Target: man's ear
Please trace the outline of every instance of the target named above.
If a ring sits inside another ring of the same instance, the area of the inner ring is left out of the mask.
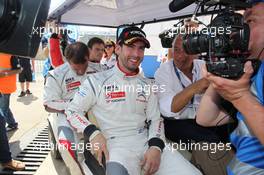
[[[118,56],[121,52],[121,46],[118,44],[117,43],[115,50],[115,52]]]

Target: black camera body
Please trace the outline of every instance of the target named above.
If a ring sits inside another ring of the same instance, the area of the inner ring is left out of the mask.
[[[250,35],[250,30],[248,24],[245,23],[242,15],[235,12],[237,6],[241,8],[244,7],[248,7],[246,2],[241,1],[237,0],[235,4],[229,3],[227,1],[220,3],[224,0],[219,0],[220,4],[225,6],[225,8],[219,11],[217,15],[205,29],[204,27],[201,31],[196,30],[191,32],[184,35],[183,40],[183,47],[186,53],[191,55],[198,54],[203,54],[202,58],[206,61],[206,64],[208,71],[218,76],[231,79],[236,79],[242,76],[244,72],[244,65],[246,61],[248,61],[249,52],[248,51],[248,47]],[[255,73],[258,68],[260,64],[260,61],[256,59],[250,59],[252,63]],[[202,4],[208,4],[209,0],[204,0]],[[213,5],[219,5],[218,3]]]
[[[166,30],[159,34],[159,39],[160,37],[162,47],[165,48],[172,48],[172,43],[177,33],[178,32],[174,29],[168,29],[170,30]]]
[[[249,27],[243,20],[243,15],[227,10],[226,12],[221,13],[216,16],[209,26],[205,28],[200,31],[193,31],[190,33],[185,35],[183,43],[183,47],[187,54],[192,54],[207,53],[210,51],[214,56],[219,57],[225,57],[232,53],[233,50],[239,53],[244,53],[248,51],[248,47],[250,32]]]
[[[236,79],[242,76],[244,72],[244,65],[249,55],[248,50],[248,46],[250,35],[250,31],[249,26],[245,23],[241,14],[226,9],[225,11],[217,15],[211,23],[209,27],[205,28],[200,31],[193,33],[187,34],[184,36],[183,47],[187,54],[196,54],[207,53],[204,57],[208,71],[218,76],[231,79]],[[252,64],[255,71],[257,70],[259,65],[260,65],[260,61],[253,59]]]
[[[257,71],[261,63],[261,61],[257,59],[253,59],[235,58],[230,57],[225,60],[221,61],[209,62],[206,63],[207,69],[210,72],[216,75],[224,78],[235,79],[239,78],[240,77],[244,74],[244,69],[243,71],[244,65],[247,61],[251,61],[253,69],[254,69],[254,73],[256,73],[256,69]]]
[[[172,46],[172,44],[174,37],[168,37],[168,31],[164,31],[163,33],[159,34],[159,36],[161,40],[161,44],[163,48],[171,48]]]
[[[51,0],[0,0],[0,52],[8,53],[12,55],[19,55],[27,57],[35,57],[36,53],[37,53],[40,42],[42,31],[41,31],[45,26],[46,21],[48,14]]]

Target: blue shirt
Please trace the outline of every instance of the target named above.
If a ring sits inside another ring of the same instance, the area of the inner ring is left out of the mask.
[[[231,161],[227,169],[229,175],[264,175],[264,147],[246,124],[244,116],[239,112],[237,114],[238,124],[237,128],[233,131],[230,137],[231,142],[235,146],[237,150],[235,158]],[[264,106],[263,82],[264,76],[264,63],[263,61],[256,75],[252,78],[251,91],[255,96],[258,101]],[[264,118],[264,113],[263,116]],[[264,130],[264,125],[263,128]]]

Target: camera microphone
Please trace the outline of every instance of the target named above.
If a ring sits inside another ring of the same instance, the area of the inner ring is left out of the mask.
[[[196,1],[194,0],[173,0],[169,5],[169,10],[172,12],[176,12],[190,5]]]

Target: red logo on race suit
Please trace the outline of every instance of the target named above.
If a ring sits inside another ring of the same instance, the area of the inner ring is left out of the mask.
[[[66,85],[66,87],[67,91],[74,90],[78,88],[81,84],[81,82],[79,81],[75,81],[77,82],[73,82]]]
[[[111,92],[107,93],[105,98],[107,103],[112,102],[114,102],[125,101],[124,97],[126,97],[126,95],[124,91],[121,91],[117,92]]]
[[[108,93],[109,98],[111,98],[112,99],[125,97],[125,92],[110,92],[112,93]]]

